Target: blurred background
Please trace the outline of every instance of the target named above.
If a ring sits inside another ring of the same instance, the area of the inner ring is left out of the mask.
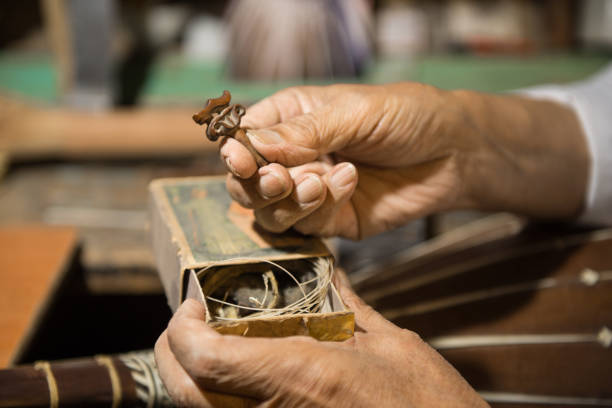
[[[190,120],[206,99],[230,89],[234,101],[248,105],[290,85],[344,82],[381,83],[396,81],[420,81],[446,89],[461,88],[498,92],[550,82],[565,83],[588,77],[612,59],[612,1],[600,0],[377,0],[238,0],[234,1],[74,0],[24,0],[0,5],[0,227],[5,244],[0,247],[6,291],[11,291],[17,277],[38,270],[50,287],[31,299],[44,305],[46,323],[37,328],[39,342],[29,340],[12,362],[22,362],[150,347],[167,322],[169,315],[148,242],[147,221],[147,184],[156,177],[223,174],[216,146],[207,141],[202,130]],[[462,212],[443,215],[426,223],[420,220],[392,233],[360,243],[337,242],[341,263],[356,275],[401,250],[481,216]],[[54,276],[62,276],[67,268],[78,277],[59,294]],[[0,308],[10,310],[17,300],[1,295]],[[69,238],[60,246],[57,230]],[[45,261],[45,250],[59,261]]]
[[[483,1],[451,0],[308,0],[174,1],[135,0],[105,0],[93,2],[81,0],[26,0],[17,4],[3,5],[0,15],[0,90],[35,101],[87,110],[107,110],[115,107],[163,105],[197,105],[206,97],[228,87],[241,102],[255,101],[285,86],[303,83],[327,83],[341,81],[376,83],[403,80],[421,81],[445,88],[471,88],[486,91],[497,91],[550,81],[563,82],[577,79],[594,71],[609,57],[612,47],[611,6],[606,0],[499,0]]]

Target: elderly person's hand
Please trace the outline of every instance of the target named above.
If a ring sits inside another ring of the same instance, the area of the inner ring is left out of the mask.
[[[401,83],[381,86],[343,85],[289,88],[263,100],[249,109],[243,120],[253,145],[271,164],[258,169],[247,149],[234,139],[225,139],[220,152],[230,172],[227,184],[232,197],[245,207],[254,208],[257,221],[266,229],[279,232],[292,227],[303,233],[359,239],[403,224],[412,219],[437,211],[460,208],[512,211],[535,217],[559,218],[576,216],[581,210],[585,193],[589,159],[582,131],[573,111],[558,104],[512,96],[497,96],[466,91],[444,91],[418,83]]]
[[[412,332],[398,328],[365,304],[347,286],[345,276],[337,272],[336,285],[346,303],[355,313],[357,329],[354,337],[343,342],[319,342],[309,337],[269,338],[248,338],[219,334],[205,324],[203,307],[195,301],[187,300],[178,310],[155,346],[155,354],[160,374],[173,400],[181,405],[206,407],[215,406],[275,406],[382,407],[391,406],[414,407],[486,407],[487,405],[450,364]]]

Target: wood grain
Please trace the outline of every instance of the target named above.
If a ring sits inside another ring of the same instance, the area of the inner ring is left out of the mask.
[[[77,243],[76,229],[65,227],[23,226],[5,226],[0,228],[0,334],[0,367],[5,367],[13,363],[19,354],[20,350],[27,342],[39,320],[65,276],[69,263],[74,255]]]

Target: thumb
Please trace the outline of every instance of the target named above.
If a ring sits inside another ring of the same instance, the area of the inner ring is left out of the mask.
[[[352,121],[347,118],[343,109],[333,108],[330,104],[309,113],[294,117],[288,120],[270,127],[259,129],[249,129],[247,133],[251,142],[258,152],[271,162],[275,162],[287,166],[296,166],[316,160],[321,155],[340,150],[346,146],[356,135],[358,128],[357,121]]]
[[[347,275],[342,268],[337,268],[334,272],[333,282],[341,297],[344,302],[354,313],[356,326],[367,332],[383,330],[395,326],[362,300],[353,290],[351,286]]]

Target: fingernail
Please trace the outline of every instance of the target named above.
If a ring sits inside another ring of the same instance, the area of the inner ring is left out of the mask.
[[[255,131],[250,129],[247,133],[247,137],[248,136],[263,144],[278,144],[283,142],[282,136],[276,132],[264,129],[260,129]]]
[[[322,183],[317,176],[309,176],[299,183],[296,188],[296,195],[297,201],[304,204],[309,203],[315,200],[320,197],[323,192],[323,188]]]
[[[265,198],[272,198],[277,196],[283,193],[286,189],[285,181],[274,172],[269,172],[261,175],[258,186],[260,194]]]
[[[331,176],[331,182],[338,187],[342,187],[347,185],[353,182],[355,178],[356,174],[356,169],[354,165],[348,162],[342,164],[334,170]]]
[[[229,156],[227,157],[225,157],[225,162],[228,169],[234,174],[239,177],[241,177],[241,176],[236,170],[232,164],[230,159]]]

